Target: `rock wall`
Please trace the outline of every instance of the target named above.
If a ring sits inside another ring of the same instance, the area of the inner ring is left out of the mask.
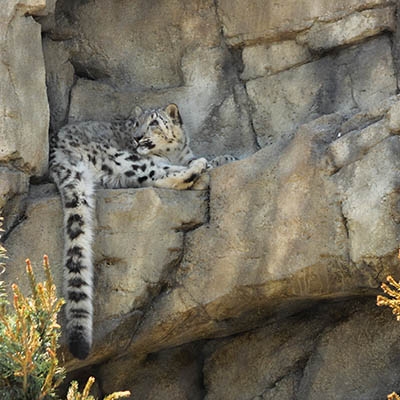
[[[211,171],[210,191],[173,191],[150,189],[99,190],[97,199],[95,348],[89,359],[78,363],[65,352],[66,367],[76,375],[96,374],[102,392],[130,389],[135,399],[381,399],[399,387],[397,350],[400,328],[388,310],[377,309],[373,301],[380,283],[389,273],[400,279],[397,254],[400,237],[400,99],[397,95],[399,47],[395,2],[380,0],[314,1],[162,0],[30,1],[8,1],[0,12],[1,58],[0,203],[5,219],[4,241],[9,257],[5,280],[26,285],[23,262],[27,256],[39,264],[44,251],[50,256],[57,284],[61,288],[62,212],[59,197],[53,185],[47,182],[48,131],[53,132],[68,122],[129,116],[137,104],[146,107],[177,102],[196,154],[210,156],[231,152],[241,160]]]

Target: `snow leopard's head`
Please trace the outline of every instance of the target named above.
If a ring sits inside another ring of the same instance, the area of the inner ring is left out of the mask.
[[[178,107],[176,104],[172,103],[164,107],[144,112],[138,116],[139,126],[137,133],[139,138],[137,152],[143,156],[150,155],[155,155],[173,160],[178,158],[185,146],[187,141]]]

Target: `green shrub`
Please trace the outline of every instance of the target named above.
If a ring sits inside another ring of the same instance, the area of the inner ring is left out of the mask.
[[[16,284],[12,285],[13,296],[12,305],[7,299],[4,282],[0,282],[0,400],[37,400],[58,399],[56,390],[65,378],[65,369],[58,364],[57,351],[59,345],[60,327],[57,323],[57,315],[64,301],[57,298],[56,289],[51,274],[47,256],[45,256],[43,266],[45,272],[46,280],[38,284],[28,259],[26,268],[32,292],[30,296],[26,297]],[[79,392],[77,382],[72,382],[68,391],[67,400],[95,400],[89,393],[95,378],[90,377],[82,393]],[[112,400],[130,396],[130,392],[116,392],[104,399]],[[0,264],[4,259],[4,249],[0,246]]]
[[[4,293],[4,285],[2,281],[0,288],[2,292],[0,310],[0,399],[52,399],[56,398],[55,390],[63,380],[65,376],[64,368],[59,367],[56,353],[59,346],[58,341],[60,334],[60,327],[57,323],[57,315],[63,303],[56,295],[56,289],[52,279],[47,257],[45,257],[43,265],[47,280],[43,283],[36,283],[30,262],[27,259],[27,271],[32,292],[31,296],[25,297],[16,284],[12,284],[13,298],[13,311],[10,310],[10,306]]]
[[[387,283],[382,283],[381,287],[386,296],[378,295],[377,298],[377,306],[387,306],[391,308],[393,313],[396,317],[397,321],[400,321],[400,282],[398,282],[391,276],[387,276]],[[394,392],[387,396],[387,400],[400,400],[400,396]],[[399,259],[400,257],[400,250],[399,252]]]

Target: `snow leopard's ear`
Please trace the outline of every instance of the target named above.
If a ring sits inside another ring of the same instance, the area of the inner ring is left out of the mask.
[[[182,123],[182,119],[177,105],[173,103],[171,103],[164,108],[164,110],[168,116],[172,119],[175,124],[177,124],[181,125]]]

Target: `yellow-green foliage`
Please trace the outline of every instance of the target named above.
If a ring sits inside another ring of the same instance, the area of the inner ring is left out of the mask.
[[[9,304],[5,293],[4,282],[0,282],[0,400],[40,400],[57,399],[56,389],[61,383],[65,377],[65,369],[59,366],[59,362],[57,357],[58,341],[60,334],[60,327],[57,323],[57,315],[63,303],[63,299],[57,299],[56,290],[51,274],[47,256],[45,256],[43,266],[46,277],[45,282],[37,283],[29,260],[26,261],[26,268],[31,288],[32,294],[27,297],[22,294],[17,284],[12,284],[13,298],[12,304]],[[89,393],[95,378],[90,377],[82,393],[79,393],[77,382],[72,382],[67,395],[67,400],[95,400]],[[130,392],[116,392],[104,399],[112,400],[130,396]],[[0,264],[4,255],[4,250],[0,245]]]
[[[52,279],[47,257],[45,257],[43,266],[46,276],[46,281],[42,283],[37,283],[30,263],[27,259],[27,271],[32,292],[31,296],[25,297],[16,284],[12,284],[13,297],[12,312],[6,299],[3,295],[0,310],[0,395],[1,399],[50,399],[56,397],[55,390],[64,378],[64,370],[59,367],[56,353],[58,346],[58,340],[60,333],[60,327],[57,323],[57,314],[64,302],[56,297],[56,289]]]
[[[400,282],[397,282],[392,276],[388,276],[387,279],[388,284],[382,283],[381,287],[384,292],[388,297],[380,295],[377,296],[377,306],[387,306],[391,308],[393,313],[396,317],[397,321],[400,321]],[[387,400],[400,400],[400,396],[394,392],[387,396]],[[400,250],[399,252],[399,259],[400,257]]]
[[[400,320],[400,283],[395,281],[394,277],[388,276],[387,279],[388,284],[382,283],[381,287],[385,294],[389,296],[389,297],[384,296],[380,295],[377,296],[377,306],[389,306],[392,310],[393,313],[398,321]]]
[[[95,380],[92,376],[88,380],[82,393],[78,392],[78,383],[75,381],[71,382],[71,384],[67,396],[67,400],[96,400],[93,396],[89,394],[92,386]],[[115,400],[121,398],[131,396],[129,391],[124,392],[116,392],[104,398],[104,400]]]

